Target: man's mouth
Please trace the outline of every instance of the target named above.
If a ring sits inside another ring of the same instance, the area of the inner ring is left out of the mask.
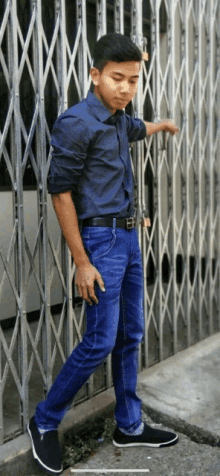
[[[116,98],[116,100],[121,102],[125,102],[128,100],[124,98]]]

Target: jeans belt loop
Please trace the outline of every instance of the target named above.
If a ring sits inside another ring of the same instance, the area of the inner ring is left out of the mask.
[[[113,229],[115,233],[116,225],[116,219],[117,218],[113,217]]]

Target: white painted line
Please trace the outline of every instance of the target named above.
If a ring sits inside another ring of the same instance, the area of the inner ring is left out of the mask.
[[[91,473],[130,473],[145,472],[149,472],[149,469],[103,469],[72,469],[71,467],[71,472],[74,473],[80,472]]]

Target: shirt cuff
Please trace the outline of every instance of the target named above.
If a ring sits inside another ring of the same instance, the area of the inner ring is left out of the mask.
[[[73,186],[68,186],[68,184],[61,186],[63,185],[58,185],[55,183],[49,183],[48,186],[48,193],[51,194],[57,194],[69,191],[71,192],[75,191],[76,187],[72,185]]]

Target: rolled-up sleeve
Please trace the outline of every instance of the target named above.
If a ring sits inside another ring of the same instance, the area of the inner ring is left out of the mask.
[[[74,116],[60,116],[57,120],[53,128],[51,136],[51,144],[53,148],[51,162],[48,177],[48,191],[50,194],[59,193],[66,191],[74,191],[78,185],[79,179],[82,173],[86,158],[91,134],[88,127],[82,119]]]
[[[146,125],[141,119],[135,118],[126,114],[125,115],[126,118],[127,132],[129,142],[135,142],[133,141],[143,140],[146,136],[147,134]]]

